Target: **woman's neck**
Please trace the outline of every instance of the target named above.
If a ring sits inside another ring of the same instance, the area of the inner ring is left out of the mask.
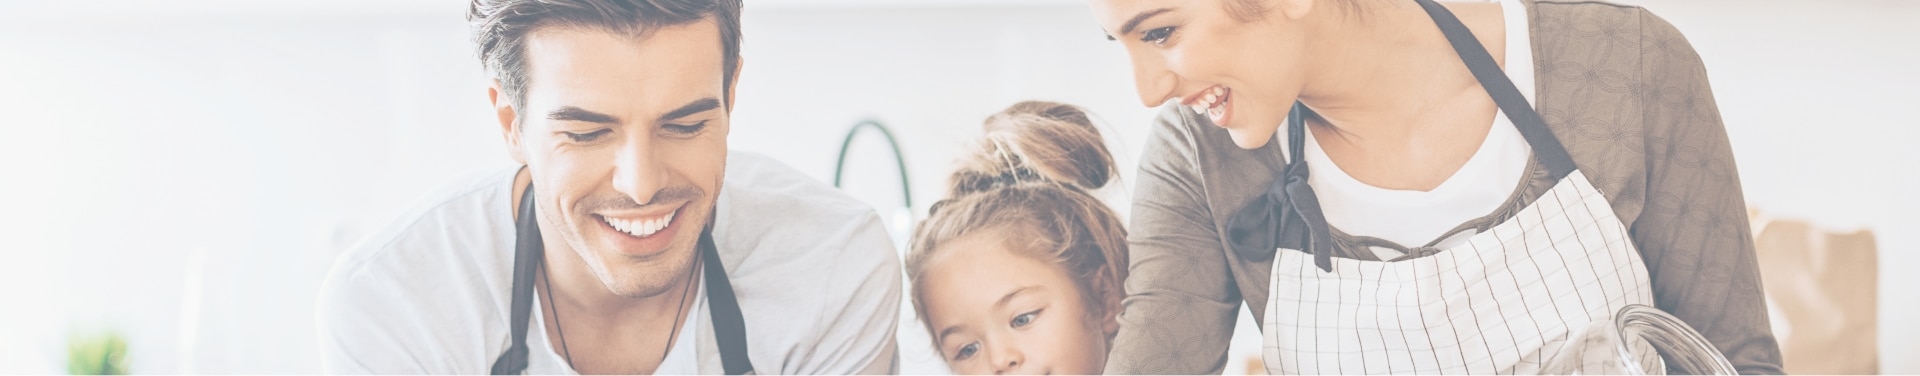
[[[1441,126],[1446,122],[1421,121],[1451,113],[1462,94],[1478,93],[1482,89],[1423,8],[1410,1],[1372,3],[1362,10],[1321,9],[1310,27],[1316,36],[1308,47],[1314,65],[1299,98],[1342,135],[1381,141],[1410,138],[1429,130],[1422,127]],[[1499,3],[1454,3],[1446,6],[1476,31],[1477,38],[1491,51],[1504,51],[1504,34]],[[1503,63],[1503,54],[1495,53],[1495,61]]]

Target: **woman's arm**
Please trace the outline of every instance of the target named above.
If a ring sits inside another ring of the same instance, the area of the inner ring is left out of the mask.
[[[1120,326],[1106,366],[1106,374],[1219,374],[1226,365],[1227,352],[1241,298],[1232,280],[1228,264],[1203,188],[1194,129],[1180,106],[1163,106],[1141,159],[1139,179],[1134,194],[1129,242],[1131,262]]]
[[[1646,129],[1647,186],[1645,207],[1631,229],[1633,238],[1646,257],[1657,305],[1701,332],[1743,374],[1781,374],[1781,355],[1771,331],[1745,205],[1731,149],[1700,58],[1676,27],[1643,9],[1640,13],[1642,67],[1646,85],[1641,95]]]

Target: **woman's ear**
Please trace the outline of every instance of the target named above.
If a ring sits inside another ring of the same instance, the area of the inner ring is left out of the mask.
[[[522,143],[522,137],[523,133],[519,126],[517,113],[511,101],[504,95],[501,83],[497,80],[492,80],[488,88],[488,97],[494,109],[497,120],[501,126],[510,156],[517,162],[524,165],[527,161],[525,150]]]
[[[1105,334],[1110,338],[1118,332],[1120,326],[1118,318],[1124,308],[1124,300],[1125,296],[1124,287],[1124,281],[1121,282],[1107,288],[1102,300],[1103,306],[1103,313],[1101,319],[1101,327]]]
[[[1275,10],[1279,11],[1281,15],[1293,20],[1298,20],[1307,16],[1315,7],[1317,1],[1342,1],[1340,0],[1271,0]]]
[[[1107,313],[1103,316],[1102,329],[1109,338],[1117,334],[1120,327],[1118,320],[1118,316],[1121,310],[1121,304],[1114,304],[1109,307]]]

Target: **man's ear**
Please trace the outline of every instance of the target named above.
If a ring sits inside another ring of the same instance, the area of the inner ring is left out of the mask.
[[[731,73],[732,77],[727,87],[726,110],[730,113],[735,104],[735,99],[738,93],[737,88],[741,74],[744,69],[746,59],[742,56],[736,58],[735,70]]]
[[[526,164],[527,160],[522,142],[522,131],[519,126],[517,111],[513,106],[512,101],[504,95],[501,83],[496,79],[491,82],[488,88],[488,96],[502,130],[511,157],[520,164]]]

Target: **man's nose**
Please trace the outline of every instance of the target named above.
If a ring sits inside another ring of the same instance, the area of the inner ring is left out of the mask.
[[[656,193],[660,191],[667,183],[667,169],[663,161],[655,155],[651,137],[643,132],[632,132],[615,154],[613,184],[615,190],[630,197],[635,203],[644,204],[650,203]]]

